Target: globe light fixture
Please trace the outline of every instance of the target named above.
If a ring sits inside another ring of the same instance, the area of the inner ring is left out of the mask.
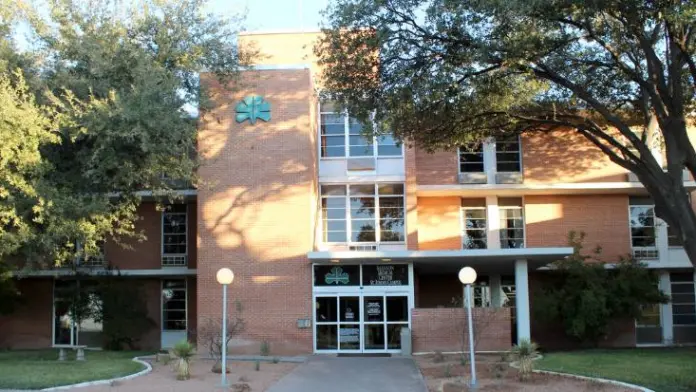
[[[471,285],[476,281],[477,275],[476,271],[472,268],[467,266],[462,268],[459,272],[458,277],[461,283],[465,285],[465,299],[467,311],[469,342],[469,350],[471,370],[471,388],[475,389],[477,385],[475,364],[474,341],[472,316],[471,305]]]
[[[222,268],[217,271],[216,278],[217,282],[223,286],[223,308],[222,313],[221,360],[221,387],[227,387],[227,370],[226,366],[227,352],[227,286],[233,282],[234,278],[234,274],[232,270],[228,268]]]

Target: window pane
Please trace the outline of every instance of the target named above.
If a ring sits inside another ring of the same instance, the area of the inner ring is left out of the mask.
[[[322,199],[322,207],[325,208],[338,208],[345,209],[346,204],[346,200],[345,197],[325,197],[323,198]]]
[[[338,346],[337,331],[337,325],[317,325],[316,346],[318,350],[336,350]]]
[[[696,315],[674,315],[673,318],[673,324],[676,325],[691,325],[696,324]]]
[[[323,211],[323,215],[325,219],[344,219],[346,218],[346,214],[345,209],[324,209]]]
[[[408,326],[408,324],[387,324],[387,349],[401,349],[401,329]]]
[[[333,322],[337,321],[337,301],[336,297],[317,297],[315,306],[316,308],[316,323],[327,322]]]
[[[340,342],[340,350],[356,350],[360,349],[360,324],[342,324],[339,326]]]
[[[402,184],[379,184],[378,189],[379,195],[403,195],[404,193],[404,185]]]
[[[349,155],[354,157],[361,156],[372,156],[373,154],[373,146],[369,145],[363,145],[359,146],[350,146],[349,151]]]
[[[483,144],[481,143],[466,145],[459,148],[460,170],[462,172],[484,172],[483,157]]]
[[[408,321],[408,306],[406,297],[386,297],[387,309],[387,321],[389,322]]]
[[[513,162],[498,162],[497,165],[497,171],[500,172],[519,172],[520,170],[519,163]]]
[[[690,283],[694,282],[694,274],[692,273],[670,273],[670,281],[673,282],[686,282]],[[692,287],[692,291],[693,293],[693,289]]]
[[[359,231],[353,230],[351,236],[351,242],[376,242],[376,235],[374,229],[369,231],[369,227],[364,227]]]
[[[344,185],[321,185],[321,193],[323,196],[330,195],[338,196],[342,195],[346,195],[346,186]]]
[[[402,150],[401,146],[392,146],[378,145],[378,155],[381,156],[401,156],[402,154]]]
[[[365,349],[372,350],[382,350],[385,348],[384,341],[384,325],[380,323],[381,324],[369,324],[364,326],[365,336]]]
[[[464,211],[465,217],[467,219],[475,219],[484,220],[484,226],[482,227],[485,227],[486,212],[484,209],[468,209]]]
[[[359,196],[364,195],[374,195],[375,193],[375,189],[374,185],[350,185],[349,188],[349,194],[351,195],[355,195]]]
[[[325,230],[330,231],[345,231],[346,229],[346,221],[344,220],[325,220]]]
[[[345,155],[345,147],[343,146],[336,146],[334,147],[322,147],[322,157],[344,157]]]
[[[376,322],[383,321],[384,319],[383,297],[380,296],[376,297],[364,297],[365,321],[372,322]]]
[[[324,239],[325,242],[346,242],[347,240],[347,233],[344,231],[338,231],[334,232],[325,232]]]
[[[362,218],[360,219],[374,218],[375,212],[374,198],[368,198],[364,197],[362,198],[351,198],[351,218]]]

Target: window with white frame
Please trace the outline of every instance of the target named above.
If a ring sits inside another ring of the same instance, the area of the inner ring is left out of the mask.
[[[502,248],[524,248],[525,241],[524,230],[525,232],[522,198],[499,198],[498,200],[500,219],[500,229],[499,229],[501,245]]]
[[[483,141],[478,143],[472,143],[459,147],[459,171],[462,173],[477,173],[484,172],[484,166]]]
[[[656,222],[652,200],[648,197],[630,197],[629,202],[629,225],[631,233],[631,242],[633,253],[636,258],[654,258],[658,257],[658,253],[656,245]]]
[[[487,226],[486,203],[485,199],[469,199],[465,198],[461,200],[461,209],[462,227],[463,231],[462,236],[464,249],[487,249]]]
[[[350,185],[321,185],[322,224],[323,230],[323,242],[330,243],[360,243],[405,242],[404,217],[404,184],[352,184]]]
[[[507,137],[496,140],[496,168],[497,172],[519,172],[521,169],[521,150],[519,136],[515,135],[513,136]]]
[[[685,273],[670,273],[671,289],[671,297],[673,325],[677,326],[684,325],[696,325],[696,298],[694,276],[693,272]]]
[[[671,247],[682,247],[683,245],[683,241],[681,237],[676,231],[676,230],[668,225],[667,224],[668,246]]]
[[[390,135],[377,135],[373,137],[363,135],[363,125],[356,119],[343,112],[339,112],[334,104],[325,102],[320,105],[320,126],[321,158],[344,157],[375,157],[402,156],[402,146]]]
[[[162,264],[168,266],[179,266],[187,264],[187,204],[173,204],[166,206],[162,214]]]
[[[182,279],[162,280],[162,329],[168,331],[187,331],[187,290],[186,281]]]

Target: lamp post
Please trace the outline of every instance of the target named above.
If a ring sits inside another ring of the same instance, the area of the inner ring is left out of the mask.
[[[476,271],[470,267],[464,267],[459,272],[458,276],[461,283],[465,285],[465,298],[468,317],[469,348],[471,372],[471,387],[475,388],[477,383],[475,366],[474,345],[473,328],[471,306],[471,286],[475,281],[477,277]]]
[[[223,299],[222,322],[221,360],[221,386],[226,387],[227,385],[227,377],[226,373],[227,371],[226,365],[227,347],[227,286],[233,282],[234,278],[234,273],[228,268],[220,268],[216,275],[217,282],[223,286]]]

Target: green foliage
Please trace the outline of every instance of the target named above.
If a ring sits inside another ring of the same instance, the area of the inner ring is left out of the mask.
[[[696,175],[696,151],[687,134],[687,126],[696,116],[696,2],[625,0],[614,1],[556,0],[484,0],[462,1],[440,0],[337,0],[325,11],[325,35],[314,49],[323,68],[322,96],[337,102],[365,124],[365,133],[394,133],[399,139],[429,150],[452,149],[490,136],[501,137],[560,129],[577,132],[615,163],[636,174],[655,201],[657,215],[680,233],[692,263],[696,264],[696,215],[691,207],[681,175],[684,168]],[[580,151],[577,158],[565,160],[568,166],[592,165]],[[657,160],[651,150],[662,145],[666,163]]]
[[[632,259],[626,259],[611,267],[595,258],[602,250],[596,249],[594,257],[581,254],[584,233],[570,232],[569,243],[574,249],[573,255],[563,260],[555,262],[550,282],[545,282],[535,293],[535,301],[534,312],[536,317],[549,322],[561,322],[566,335],[581,342],[596,343],[608,333],[610,322],[615,319],[627,318],[632,319],[640,315],[642,306],[665,302],[669,299],[657,287],[657,277],[653,271],[646,269],[644,265]]]
[[[264,339],[261,343],[260,348],[260,355],[265,356],[269,356],[271,351],[270,342]]]
[[[15,310],[21,299],[20,294],[16,287],[15,282],[11,276],[9,269],[0,262],[0,316],[8,314]]]
[[[105,278],[93,289],[98,299],[94,314],[95,321],[103,323],[104,347],[111,350],[121,350],[125,347],[132,349],[136,347],[139,339],[143,334],[157,325],[148,315],[147,305],[144,300],[145,296],[137,282],[111,278]]]
[[[514,346],[512,350],[512,354],[518,365],[518,375],[521,381],[527,381],[533,372],[534,366],[534,361],[539,355],[537,344],[527,339],[523,339],[519,344]]]
[[[234,82],[237,71],[251,60],[255,51],[238,50],[235,35],[240,19],[222,19],[204,12],[207,3],[201,0],[147,0],[129,7],[116,0],[100,2],[99,8],[87,1],[49,0],[40,13],[28,2],[2,2],[0,14],[0,119],[0,217],[0,262],[18,262],[30,268],[52,266],[99,254],[99,243],[105,239],[123,244],[126,239],[142,240],[145,236],[135,230],[136,208],[140,201],[138,191],[149,190],[165,198],[174,198],[172,190],[196,185],[195,108],[206,108],[207,93],[200,85],[199,72],[205,69],[224,83]],[[29,34],[29,43],[20,52],[14,40],[20,35],[15,29],[22,25],[21,35]]]
[[[177,342],[171,351],[172,355],[177,359],[177,361],[175,369],[177,373],[177,380],[186,380],[190,379],[190,363],[191,359],[195,354],[195,346],[187,340],[185,338],[184,340]]]
[[[192,343],[185,339],[176,343],[172,349],[172,353],[178,358],[183,359],[188,359],[192,358],[195,354],[195,347]]]

